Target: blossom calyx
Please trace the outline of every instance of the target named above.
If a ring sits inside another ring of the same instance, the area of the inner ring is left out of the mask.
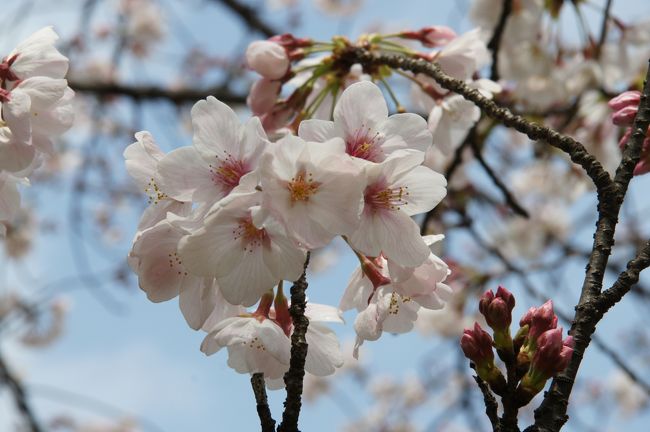
[[[399,36],[403,38],[418,40],[425,46],[431,48],[442,46],[447,44],[457,36],[455,32],[450,28],[446,26],[428,26],[415,31],[405,31],[400,33]]]

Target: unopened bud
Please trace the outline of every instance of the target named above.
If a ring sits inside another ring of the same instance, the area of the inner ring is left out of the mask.
[[[249,67],[261,75],[269,79],[279,79],[286,75],[290,65],[290,61],[287,52],[284,47],[277,43],[267,40],[265,41],[255,41],[250,44],[246,51],[246,62]]]
[[[479,310],[485,318],[488,325],[495,330],[503,330],[508,328],[512,321],[512,311],[515,305],[515,301],[514,297],[508,290],[499,285],[495,296],[491,290],[486,291],[481,298],[479,304]]]

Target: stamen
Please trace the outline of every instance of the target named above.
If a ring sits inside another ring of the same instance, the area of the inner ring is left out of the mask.
[[[265,229],[258,229],[252,222],[252,218],[250,217],[240,219],[236,228],[232,232],[235,241],[236,240],[242,239],[243,250],[252,253],[257,248],[264,245],[269,240]]]
[[[233,158],[232,155],[224,151],[225,158],[221,158],[217,155],[216,157],[218,162],[217,166],[209,165],[213,183],[221,187],[226,194],[239,185],[240,179],[250,171],[245,161]]]
[[[308,201],[311,196],[316,193],[321,184],[313,180],[313,175],[307,172],[303,169],[296,174],[287,185],[287,189],[289,190],[292,204],[298,201]]]

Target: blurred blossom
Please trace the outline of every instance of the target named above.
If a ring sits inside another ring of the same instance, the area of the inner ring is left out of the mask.
[[[628,416],[633,415],[648,405],[649,398],[645,391],[626,374],[618,369],[608,380],[608,386],[612,393],[621,411],[621,415]]]

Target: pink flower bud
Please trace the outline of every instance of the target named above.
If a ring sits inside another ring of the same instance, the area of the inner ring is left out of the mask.
[[[627,106],[620,109],[614,112],[612,116],[612,121],[615,125],[620,126],[630,126],[632,125],[638,111],[638,105],[634,106]]]
[[[570,335],[563,343],[562,338],[562,327],[544,331],[537,339],[537,350],[533,357],[531,367],[545,379],[547,379],[564,370],[570,361],[573,351],[573,339]]]
[[[609,101],[608,105],[612,110],[617,111],[630,106],[634,106],[638,107],[640,100],[641,92],[637,91],[626,91],[617,96]]]
[[[479,305],[479,310],[484,316],[489,326],[495,330],[504,330],[508,328],[512,321],[512,310],[515,305],[515,301],[514,297],[508,290],[499,285],[495,296],[491,290],[486,291],[480,300]]]
[[[430,48],[442,46],[447,44],[457,36],[455,32],[451,28],[444,26],[428,26],[430,27],[425,27],[417,31],[406,31],[401,33],[400,36],[404,38],[418,40],[425,46]]]
[[[494,358],[494,354],[492,348],[492,337],[485,331],[481,327],[478,323],[474,323],[474,329],[465,329],[460,342],[461,347],[466,357],[478,365],[482,365],[487,362],[492,362]]]
[[[533,312],[528,336],[530,340],[535,340],[543,333],[548,330],[557,328],[557,317],[554,313],[552,300],[549,300]]]
[[[275,104],[283,83],[276,80],[270,80],[267,78],[261,78],[252,85],[250,92],[247,98],[247,103],[253,114],[258,116],[270,111]]]
[[[270,133],[282,128],[289,126],[289,122],[297,112],[291,107],[286,105],[282,105],[278,107],[277,106],[271,111],[264,114],[260,117],[264,130],[268,133]]]
[[[290,61],[286,51],[281,45],[271,41],[254,41],[248,47],[246,51],[246,62],[249,67],[261,75],[269,79],[280,79],[286,74],[290,65]]]

